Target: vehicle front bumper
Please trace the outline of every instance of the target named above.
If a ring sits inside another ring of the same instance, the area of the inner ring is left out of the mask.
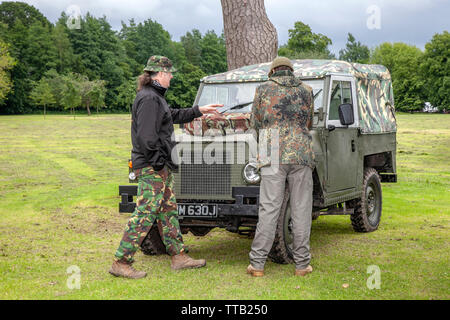
[[[232,196],[235,200],[228,202],[207,200],[177,199],[177,203],[204,204],[213,204],[218,206],[218,218],[229,216],[254,217],[258,217],[259,193],[259,186],[240,186],[238,187],[232,187]],[[126,212],[130,213],[134,211],[136,204],[133,200],[133,197],[137,195],[137,185],[121,185],[119,188],[119,194],[121,197],[121,201],[119,204],[119,212]]]

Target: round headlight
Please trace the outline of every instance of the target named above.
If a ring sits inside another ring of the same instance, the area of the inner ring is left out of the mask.
[[[243,172],[243,176],[247,183],[254,184],[259,183],[261,179],[261,176],[256,165],[257,164],[249,163],[244,167]]]
[[[131,180],[135,180],[136,178],[136,176],[134,172],[130,172],[129,175],[129,179]]]

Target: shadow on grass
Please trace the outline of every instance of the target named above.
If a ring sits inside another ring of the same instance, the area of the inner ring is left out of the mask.
[[[184,235],[184,239],[189,247],[189,254],[195,257],[202,257],[222,261],[229,261],[238,260],[248,263],[248,254],[250,250],[253,238],[226,231],[223,229],[216,229],[205,236],[201,237],[194,236],[191,234]],[[328,217],[321,217],[320,220],[313,221],[311,233],[311,248],[315,250],[320,250],[323,248],[339,244],[343,237],[359,235],[364,236],[364,234],[354,232],[350,222],[349,217],[343,217],[328,219]]]

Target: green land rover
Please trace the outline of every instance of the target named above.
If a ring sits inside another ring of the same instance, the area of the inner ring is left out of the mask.
[[[294,74],[314,89],[314,118],[311,132],[316,164],[313,174],[313,219],[326,215],[349,215],[354,230],[358,232],[370,232],[378,229],[382,211],[382,195],[381,182],[396,182],[396,124],[392,84],[389,71],[382,65],[367,65],[334,60],[293,60]],[[212,229],[218,227],[237,233],[252,235],[256,227],[258,212],[260,171],[255,161],[255,137],[250,127],[250,115],[256,87],[268,79],[269,63],[263,63],[205,77],[201,81],[195,104],[202,105],[213,103],[225,104],[221,115],[206,115],[182,126],[180,133],[175,138],[178,143],[174,156],[179,158],[179,170],[175,174],[175,187],[180,225],[183,233],[190,232],[197,236],[204,236]],[[292,263],[289,194],[286,193],[279,218],[276,236],[270,255],[271,260],[280,263]],[[155,225],[141,245],[142,251],[147,254],[165,254],[165,249]],[[133,212],[135,205],[133,198],[138,190],[136,185],[119,186],[119,194],[123,197],[118,209],[122,212]],[[136,182],[130,168],[130,182]]]

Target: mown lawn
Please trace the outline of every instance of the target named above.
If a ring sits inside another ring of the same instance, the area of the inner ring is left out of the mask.
[[[450,115],[398,114],[398,184],[383,184],[383,213],[380,229],[367,235],[353,232],[348,216],[322,217],[313,222],[311,243],[314,272],[306,278],[293,277],[294,265],[279,265],[268,261],[266,267],[266,277],[254,279],[245,273],[251,239],[216,228],[205,237],[184,236],[194,258],[207,258],[207,268],[172,272],[168,256],[148,257],[139,252],[136,257],[136,268],[147,271],[147,278],[137,281],[115,278],[107,273],[128,218],[127,214],[118,214],[118,184],[127,184],[127,161],[130,149],[130,115],[78,116],[75,120],[69,116],[1,116],[0,122],[0,299],[450,299],[449,267],[450,171]],[[67,268],[74,265],[81,269],[81,288],[70,290],[67,285]],[[372,264],[380,267],[381,289],[369,289],[366,282],[371,275],[367,271]]]

